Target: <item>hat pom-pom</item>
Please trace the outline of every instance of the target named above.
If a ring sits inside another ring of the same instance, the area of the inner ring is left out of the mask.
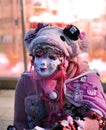
[[[81,32],[78,37],[82,40],[83,40],[86,35],[85,32]]]
[[[29,30],[26,34],[24,38],[24,43],[27,48],[29,48],[29,45],[31,42],[36,36],[38,31],[43,28],[49,25],[50,24],[38,23],[36,28],[34,29]]]
[[[79,46],[81,50],[86,50],[88,47],[88,39],[85,32],[81,32],[79,35]]]
[[[30,30],[25,34],[24,39],[24,44],[28,49],[31,42],[33,39],[34,34],[35,30],[36,29],[32,29]]]

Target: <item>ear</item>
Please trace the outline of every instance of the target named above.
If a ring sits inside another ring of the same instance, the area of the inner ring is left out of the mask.
[[[29,47],[29,46],[34,37],[34,35],[35,29],[32,29],[30,30],[25,34],[24,39],[24,44],[28,49]]]

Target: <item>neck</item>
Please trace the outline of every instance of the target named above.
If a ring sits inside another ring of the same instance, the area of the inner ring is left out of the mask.
[[[41,80],[40,84],[45,93],[49,94],[53,92],[55,89],[57,82],[58,81],[54,80],[50,79],[52,80],[44,79],[42,80]]]
[[[63,70],[57,70],[53,75],[45,78],[41,78],[41,83],[40,81],[41,86],[45,92],[49,94],[54,91],[57,84],[59,82],[65,79],[64,78],[65,76],[63,75],[65,75]]]

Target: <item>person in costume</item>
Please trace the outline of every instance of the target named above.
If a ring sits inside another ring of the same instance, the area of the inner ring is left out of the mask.
[[[14,125],[17,130],[33,130],[37,129],[38,130],[42,129],[47,130],[45,129],[54,130],[88,130],[104,130],[106,125],[106,96],[103,89],[98,72],[94,70],[90,70],[88,63],[79,56],[81,52],[87,49],[88,45],[88,41],[86,36],[84,32],[80,32],[80,31],[77,27],[73,25],[69,25],[64,28],[53,26],[46,24],[39,23],[36,28],[37,29],[32,29],[27,32],[24,39],[25,46],[28,48],[29,54],[32,57],[30,71],[27,71],[22,74],[17,84],[15,94],[14,120]]]

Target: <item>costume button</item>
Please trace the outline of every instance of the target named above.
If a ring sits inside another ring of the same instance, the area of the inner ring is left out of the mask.
[[[87,90],[87,94],[91,96],[97,96],[97,91],[98,93],[97,88],[98,87],[88,87]]]

